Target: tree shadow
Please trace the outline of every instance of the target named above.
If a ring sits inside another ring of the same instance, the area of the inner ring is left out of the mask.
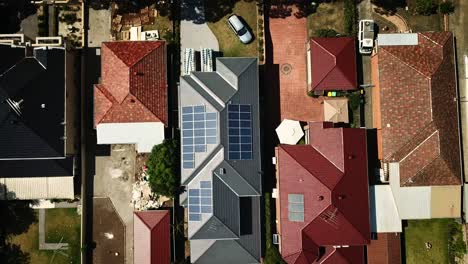
[[[285,18],[293,15],[297,18],[302,18],[306,17],[311,14],[316,12],[316,10],[320,2],[328,2],[324,0],[313,1],[295,0],[269,0],[270,9],[269,14],[273,18]],[[296,7],[294,11],[292,7]]]
[[[234,5],[240,0],[185,0],[181,2],[181,19],[184,20],[191,21],[196,24],[202,24],[206,22],[216,22],[220,20],[225,16],[233,12]]]
[[[21,21],[25,18],[37,12],[37,7],[29,1],[25,0],[5,0],[0,2],[0,34],[10,34],[18,32],[21,28]]]

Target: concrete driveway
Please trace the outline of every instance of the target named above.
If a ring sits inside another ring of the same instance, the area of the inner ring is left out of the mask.
[[[94,197],[109,197],[117,213],[122,220],[125,226],[125,263],[129,264],[133,263],[133,214],[134,208],[131,204],[132,191],[135,175],[135,161],[136,153],[134,145],[112,145],[111,150],[111,156],[100,156],[96,157],[96,171],[94,179]],[[99,210],[93,214],[99,217]]]
[[[101,47],[102,42],[111,40],[111,11],[106,9],[100,10],[96,10],[89,7],[89,19],[88,42],[88,47]]]

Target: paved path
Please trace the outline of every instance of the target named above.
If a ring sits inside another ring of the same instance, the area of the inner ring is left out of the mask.
[[[307,57],[306,45],[307,39],[306,18],[297,19],[294,15],[286,18],[270,18],[270,28],[273,50],[273,63],[279,67],[280,103],[281,120],[286,118],[290,119],[306,121],[318,121],[323,120],[323,108],[321,103],[322,99],[311,98],[307,94],[307,70],[306,61]],[[287,32],[287,37],[284,33]]]
[[[58,250],[62,249],[64,250],[68,249],[69,244],[67,243],[46,243],[45,240],[45,210],[47,209],[39,209],[39,250]]]
[[[410,30],[405,20],[400,16],[396,14],[391,16],[382,14],[378,14],[382,17],[396,26],[398,32],[409,32]],[[372,5],[372,10],[377,7],[374,5]]]
[[[88,42],[88,47],[101,47],[102,42],[111,40],[111,11],[106,9],[100,10],[96,10],[89,7],[89,19]]]

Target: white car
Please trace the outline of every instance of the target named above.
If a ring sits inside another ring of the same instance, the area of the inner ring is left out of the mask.
[[[359,52],[362,54],[368,55],[372,53],[373,48],[374,44],[375,33],[374,28],[375,30],[375,25],[373,20],[360,20],[359,23],[359,31],[358,35],[359,45]]]
[[[251,42],[253,38],[251,34],[244,23],[243,23],[237,15],[231,15],[228,19],[228,23],[230,27],[235,33],[239,38],[242,43],[247,44]]]

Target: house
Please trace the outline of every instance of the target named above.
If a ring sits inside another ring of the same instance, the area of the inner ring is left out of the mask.
[[[76,105],[76,90],[74,86],[74,54],[68,47],[51,47],[45,46],[33,47],[12,39],[12,42],[0,44],[0,116],[0,169],[0,199],[74,199],[75,153],[76,149],[75,138],[77,132],[76,119],[78,111]]]
[[[332,122],[310,122],[307,135],[309,144],[301,145],[280,145],[275,149],[276,159],[276,177],[277,181],[276,196],[276,219],[280,252],[284,260],[289,264],[316,263],[324,264],[333,263],[365,263],[365,245],[369,244],[371,239],[369,209],[366,136],[366,131],[362,129],[334,127]]]
[[[323,38],[313,37],[307,44],[307,77],[308,89],[319,95],[325,91],[348,90],[355,90],[357,87],[357,73],[355,39],[351,37]]]
[[[167,105],[166,45],[164,41],[118,41],[114,42],[103,42],[101,50],[102,57],[101,78],[101,83],[94,85],[94,122],[97,133],[97,144],[136,144],[137,151],[141,153],[150,153],[153,146],[161,143],[164,139],[164,132],[168,122]]]
[[[461,161],[460,134],[458,114],[457,87],[453,35],[449,32],[423,32],[421,33],[379,34],[376,54],[372,58],[372,69],[373,97],[374,127],[377,128],[378,154],[382,164],[380,180],[386,187],[375,189],[386,192],[391,191],[397,208],[398,218],[404,219],[454,218],[460,217],[461,207]]]
[[[191,262],[207,264],[214,263],[236,264],[241,263],[260,263],[262,247],[261,238],[261,200],[262,190],[260,134],[258,63],[257,58],[216,58],[216,72],[196,72],[180,77],[179,106],[181,134],[181,183],[187,191],[181,195],[180,202],[188,209],[188,238],[190,242]]]
[[[397,264],[402,263],[401,244],[401,240],[400,233],[378,233],[376,239],[371,240],[371,244],[367,246],[367,263],[372,264]]]
[[[134,264],[167,264],[171,263],[171,251],[170,228],[170,215],[168,210],[152,210],[150,211],[146,211],[134,212],[133,222],[134,246]]]

